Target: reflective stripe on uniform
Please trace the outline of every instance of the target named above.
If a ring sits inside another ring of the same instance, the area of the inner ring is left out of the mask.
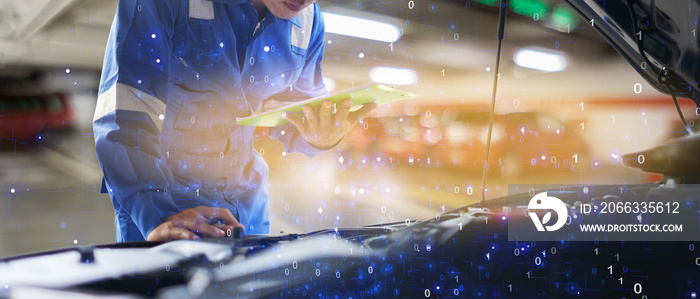
[[[298,15],[301,26],[302,27],[298,27],[294,25],[292,26],[291,39],[291,43],[292,45],[305,50],[307,49],[310,42],[313,27],[314,19],[314,13],[315,5],[311,5],[301,11],[299,15]]]
[[[209,20],[214,20],[214,15],[213,4],[211,1],[203,0],[190,0],[188,4],[189,6],[189,18],[193,18]]]
[[[98,96],[97,104],[94,115],[93,122],[117,110],[126,110],[143,112],[148,114],[160,132],[163,125],[166,106],[162,101],[131,86],[121,83],[116,83],[110,88]]]

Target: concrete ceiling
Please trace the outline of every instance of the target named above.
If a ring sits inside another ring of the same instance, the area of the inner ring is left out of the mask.
[[[492,68],[495,64],[497,16],[497,9],[464,1],[415,1],[413,9],[409,9],[407,0],[381,2],[365,0],[318,0],[324,11],[346,14],[355,14],[396,24],[403,30],[403,37],[393,44],[327,34],[326,39],[332,42],[326,46],[324,75],[336,79],[339,89],[368,82],[368,71],[372,66],[383,65],[413,68],[419,72],[419,84],[403,88],[420,95],[419,102],[484,103],[490,99],[493,76]],[[502,55],[499,98],[508,99],[519,97],[523,100],[529,97],[546,98],[575,97],[597,99],[616,97],[637,96],[631,92],[633,84],[644,81],[581,19],[569,34],[552,28],[548,22],[509,13]],[[116,8],[116,0],[3,0],[0,4],[0,75],[32,68],[66,68],[99,70],[103,59],[104,47]],[[513,64],[512,55],[516,49],[533,46],[561,51],[569,57],[569,67],[564,72],[546,73],[521,68]],[[657,94],[646,83],[643,96]],[[555,0],[551,0],[551,5],[565,5]]]

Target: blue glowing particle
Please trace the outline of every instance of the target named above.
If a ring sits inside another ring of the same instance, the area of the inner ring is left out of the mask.
[[[572,295],[580,294],[580,288],[578,284],[578,283],[572,281],[567,284],[566,290],[567,294]]]

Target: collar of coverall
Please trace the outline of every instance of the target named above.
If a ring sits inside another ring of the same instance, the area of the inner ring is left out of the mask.
[[[231,4],[242,4],[250,2],[247,0],[204,0],[218,3]],[[289,20],[290,22],[300,28],[301,28],[301,21],[299,16]],[[270,16],[274,17],[274,15],[270,14]]]

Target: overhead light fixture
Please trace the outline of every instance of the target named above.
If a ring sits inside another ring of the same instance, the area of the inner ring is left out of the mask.
[[[550,72],[556,72],[564,70],[567,66],[567,62],[565,56],[559,53],[549,52],[528,48],[517,50],[514,56],[514,61],[518,66]]]
[[[369,72],[369,77],[373,82],[386,84],[393,85],[408,85],[416,83],[418,80],[418,76],[415,70],[404,68],[388,67],[382,66],[378,66],[372,68]]]
[[[401,33],[398,27],[391,24],[365,19],[330,13],[323,13],[325,21],[325,29],[326,33],[330,33],[354,37],[379,41],[392,43],[397,41],[400,37]]]

